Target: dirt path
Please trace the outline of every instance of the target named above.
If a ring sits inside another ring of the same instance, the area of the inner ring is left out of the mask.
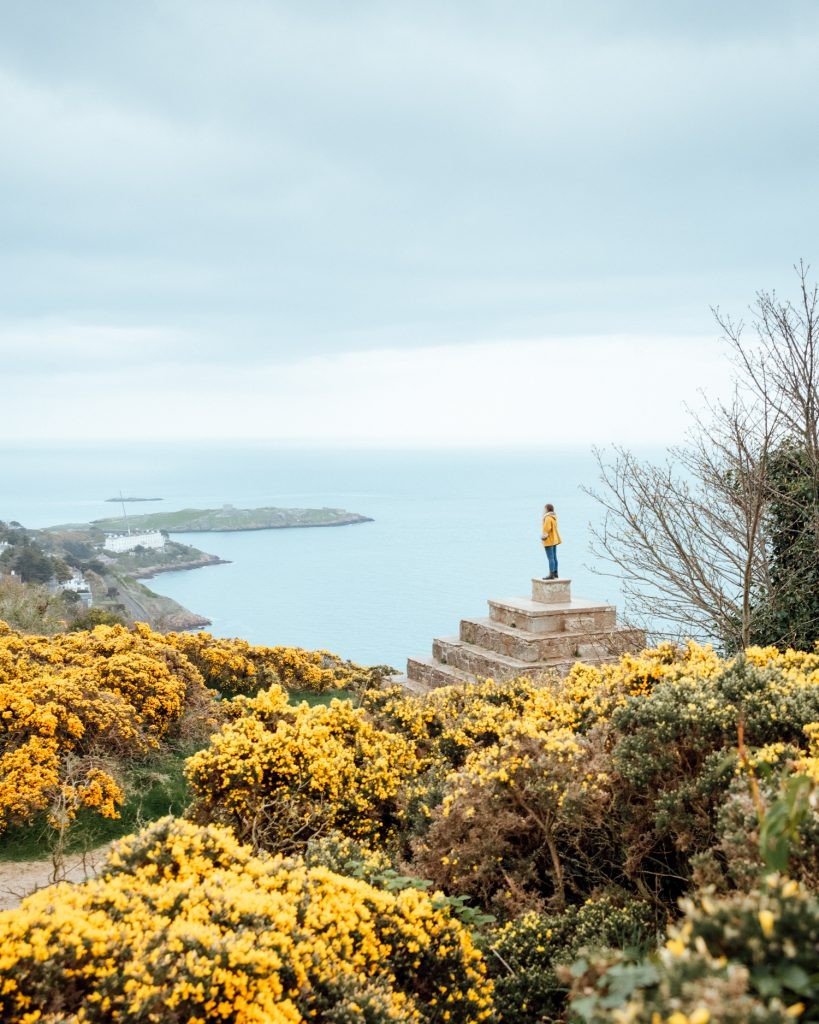
[[[0,862],[0,910],[15,909],[24,897],[37,890],[52,884],[54,880],[54,864],[49,858],[41,860]],[[90,851],[66,856],[58,880],[80,882],[94,876],[108,851],[110,843]]]

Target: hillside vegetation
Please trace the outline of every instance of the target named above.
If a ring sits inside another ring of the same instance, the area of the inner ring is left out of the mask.
[[[102,627],[48,640],[5,631],[0,639],[2,821],[10,830],[41,814],[57,832],[79,812],[116,816],[129,767],[176,738],[196,740],[185,769],[190,793],[183,819],[166,819],[115,846],[98,880],[49,889],[0,917],[0,1014],[4,1020],[338,1021],[597,1021],[682,1024],[819,1020],[819,900],[819,654],[753,647],[726,661],[708,647],[665,645],[599,669],[577,664],[568,678],[444,688],[419,698],[382,685],[379,671],[360,669],[324,653],[252,646],[207,636]],[[292,705],[286,691],[340,687],[356,690],[359,700]]]

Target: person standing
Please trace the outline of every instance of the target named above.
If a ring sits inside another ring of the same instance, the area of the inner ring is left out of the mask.
[[[558,579],[557,545],[561,543],[556,516],[553,504],[547,503],[544,507],[541,538],[547,556],[550,573],[545,579]]]

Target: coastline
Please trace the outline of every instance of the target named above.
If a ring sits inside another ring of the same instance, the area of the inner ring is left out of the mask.
[[[256,532],[266,530],[278,530],[340,527],[361,524],[375,521],[372,517],[361,517],[321,523],[294,523],[261,525],[255,526],[251,525],[231,527],[219,527],[211,526],[204,528],[196,528],[190,527],[175,529],[167,529],[166,532],[170,534],[179,533],[220,533],[243,532]]]
[[[198,631],[212,625],[212,620],[188,611],[188,609],[182,609],[186,614],[172,615],[165,618],[163,624],[162,632],[181,632]]]
[[[300,529],[373,523],[373,517],[336,508],[285,508],[271,507],[243,509],[228,504],[220,509],[184,509],[177,512],[152,513],[128,516],[129,531],[163,532],[166,542],[161,551],[152,551],[153,544],[122,552],[107,552],[104,547],[104,533],[109,526],[122,528],[119,519],[100,519],[87,523],[69,523],[41,528],[32,532],[53,556],[64,557],[79,549],[90,564],[84,567],[95,606],[119,616],[131,624],[143,621],[159,632],[196,630],[211,627],[213,620],[149,589],[144,583],[164,574],[229,564],[230,560],[202,550],[191,543],[193,539],[175,540],[173,535],[219,533],[258,532],[262,530]],[[163,499],[142,497],[122,500],[158,501]],[[92,555],[98,559],[90,572]]]
[[[176,564],[149,566],[134,570],[129,573],[132,578],[139,579],[151,579],[160,574],[181,571],[187,571],[214,565],[231,564],[231,560],[224,559],[214,555],[180,564]]]

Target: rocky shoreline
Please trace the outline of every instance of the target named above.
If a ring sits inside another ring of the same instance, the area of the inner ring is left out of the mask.
[[[167,530],[168,534],[179,533],[218,533],[241,532],[253,532],[265,530],[327,528],[354,525],[370,522],[375,522],[373,518],[355,515],[349,518],[331,522],[313,523],[289,523],[224,527],[213,526],[205,527],[189,527]]]
[[[136,579],[149,579],[163,573],[191,570],[214,565],[230,564],[230,560],[224,559],[214,555],[208,556],[178,564],[165,564],[145,567],[131,571],[130,575]]]
[[[159,625],[160,631],[167,632],[184,632],[203,629],[212,624],[212,620],[188,611],[189,610],[183,608],[181,612],[176,614],[165,615]]]

